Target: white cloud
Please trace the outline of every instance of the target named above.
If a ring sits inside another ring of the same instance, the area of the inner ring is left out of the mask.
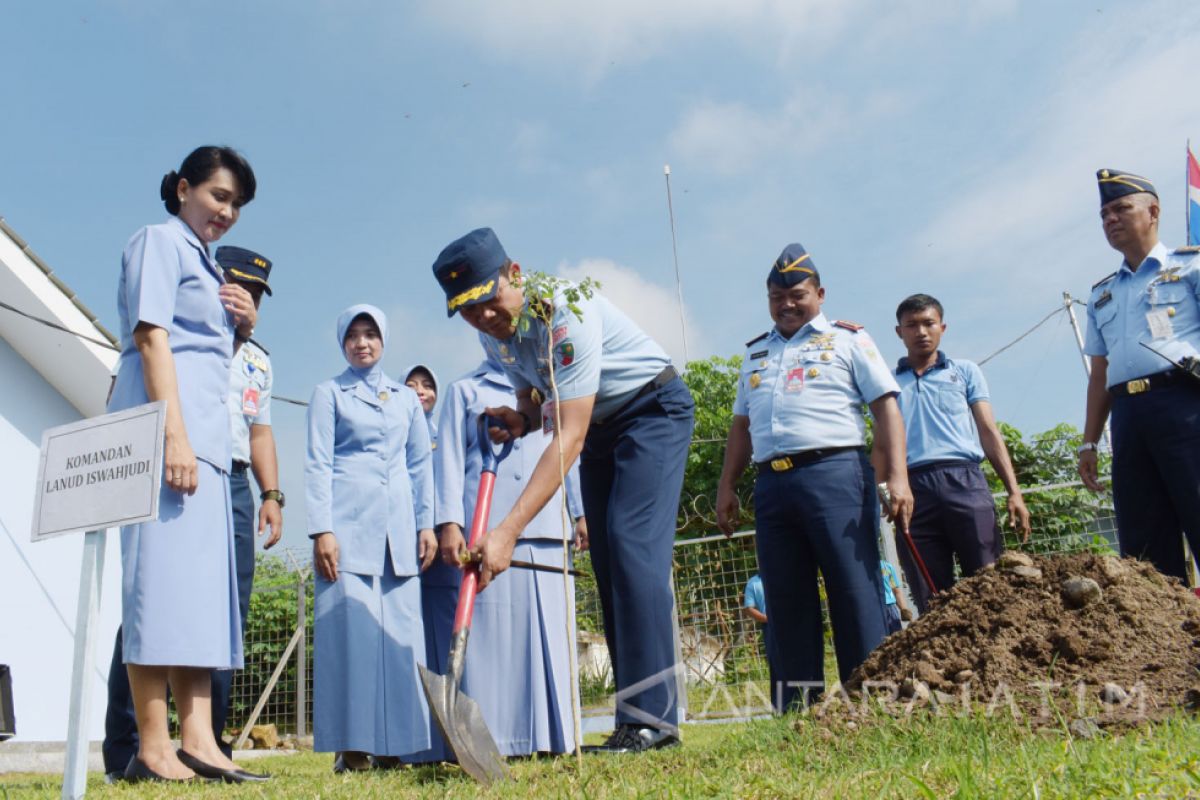
[[[834,141],[841,133],[876,123],[900,105],[891,95],[877,95],[857,104],[853,112],[848,108],[846,98],[810,91],[793,96],[781,105],[767,110],[755,110],[739,102],[701,101],[686,111],[682,119],[668,138],[671,152],[691,162],[694,167],[732,176],[765,161],[777,162],[800,157]]]
[[[646,280],[634,270],[606,259],[586,259],[576,264],[559,264],[558,275],[575,282],[590,277],[602,283],[601,293],[626,314],[646,333],[666,350],[675,364],[681,368],[685,363],[682,331],[677,293],[674,287],[665,287]],[[684,304],[684,319],[687,329],[687,354],[694,360],[709,351],[703,331]]]
[[[567,2],[560,0],[462,0],[458,2],[425,2],[421,10],[434,24],[508,60],[581,64],[593,77],[615,63],[623,66],[689,48],[698,36],[717,36],[722,41],[785,60],[829,51],[845,33],[872,46],[893,46],[909,32],[950,18],[974,26],[1012,9],[1018,0],[978,0],[969,4],[956,0],[925,0],[881,5],[860,0],[670,0],[610,0],[589,3]]]
[[[1027,257],[1036,253],[1058,258],[1045,250],[1061,240],[1063,232],[1093,221],[1094,243],[1101,243],[1094,173],[1101,166],[1131,171],[1156,179],[1166,212],[1181,216],[1175,195],[1165,188],[1177,186],[1183,179],[1183,143],[1188,133],[1200,132],[1200,107],[1189,101],[1191,84],[1187,77],[1195,72],[1195,37],[1200,24],[1200,6],[1162,3],[1148,6],[1140,4],[1080,32],[1077,49],[1046,94],[1041,109],[1035,109],[1019,138],[1025,145],[1008,158],[963,181],[953,192],[954,200],[912,239],[912,251],[928,254],[927,245],[933,241],[943,270],[955,270],[966,259],[998,251],[1025,253],[1021,266],[1030,271],[1045,268],[1045,263]]]

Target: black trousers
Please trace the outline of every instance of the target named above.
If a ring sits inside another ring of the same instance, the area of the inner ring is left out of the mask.
[[[966,461],[952,461],[910,469],[909,479],[914,499],[914,513],[909,525],[912,539],[937,589],[941,592],[954,584],[956,557],[964,577],[973,575],[981,568],[995,561],[1003,550],[1003,538],[997,523],[994,500],[984,475],[978,464]],[[903,536],[898,531],[896,545],[901,565],[919,611],[925,614],[931,594]]]

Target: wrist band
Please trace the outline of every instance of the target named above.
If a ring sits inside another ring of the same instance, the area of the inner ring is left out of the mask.
[[[518,411],[524,422],[524,430],[520,437],[523,437],[532,431],[533,427],[531,418],[526,413]]]

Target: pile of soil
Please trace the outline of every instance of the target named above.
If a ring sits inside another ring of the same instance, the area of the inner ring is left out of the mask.
[[[1042,557],[1012,552],[1004,554],[996,565],[936,596],[929,611],[906,629],[889,637],[852,676],[845,688],[872,692],[872,681],[897,688],[892,699],[912,705],[914,699],[937,706],[1011,709],[1033,720],[1055,721],[1063,716],[1093,719],[1102,725],[1160,718],[1183,708],[1200,708],[1200,600],[1177,580],[1164,577],[1146,563],[1091,553]]]

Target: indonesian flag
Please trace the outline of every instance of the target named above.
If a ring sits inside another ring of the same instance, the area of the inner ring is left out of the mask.
[[[1188,221],[1189,245],[1200,245],[1200,163],[1189,147],[1188,156]]]

